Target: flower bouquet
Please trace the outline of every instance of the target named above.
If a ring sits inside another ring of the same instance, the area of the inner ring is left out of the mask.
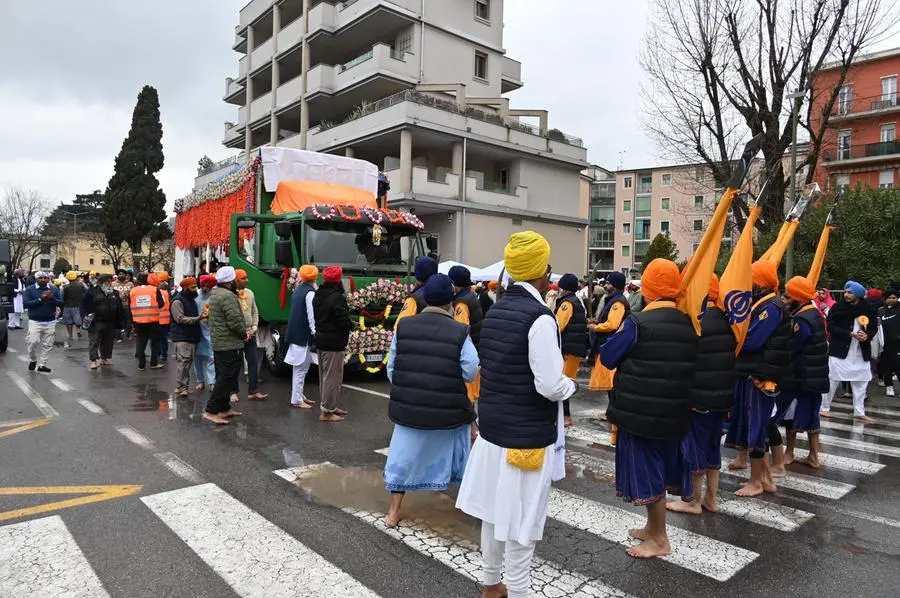
[[[300,282],[299,273],[296,268],[291,268],[288,277],[286,285],[288,290],[292,292],[299,286]]]
[[[360,310],[373,306],[400,304],[408,297],[412,287],[408,285],[394,281],[384,279],[380,279],[371,284],[355,291],[348,296],[348,303],[350,308]]]
[[[355,354],[363,355],[377,353],[385,355],[389,352],[394,332],[380,327],[351,331],[348,343],[347,352],[352,355]]]

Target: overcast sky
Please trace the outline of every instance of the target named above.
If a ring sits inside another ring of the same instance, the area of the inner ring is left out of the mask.
[[[153,84],[160,92],[166,166],[159,176],[170,203],[190,191],[198,159],[205,153],[216,160],[235,153],[221,145],[224,120],[236,121],[236,108],[222,102],[225,76],[236,76],[238,55],[231,50],[239,11],[246,0],[156,0],[147,3],[124,0],[47,0],[32,2],[0,1],[0,55],[4,57],[0,82],[0,184],[15,184],[41,191],[55,203],[72,200],[75,194],[105,188],[112,173],[113,161],[127,132],[137,94],[143,84]],[[525,87],[511,95],[512,107],[550,109],[550,126],[585,139],[590,161],[614,169],[624,151],[624,166],[649,163],[654,153],[641,131],[636,111],[641,74],[637,61],[649,1],[601,2],[594,0],[567,0],[551,11],[547,0],[506,0],[505,45],[510,56],[522,62]]]

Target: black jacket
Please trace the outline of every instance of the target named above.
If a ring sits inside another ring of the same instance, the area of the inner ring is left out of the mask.
[[[860,348],[865,361],[869,361],[871,357],[871,341],[877,332],[878,323],[870,304],[864,300],[860,300],[855,304],[851,304],[842,299],[830,309],[827,318],[827,325],[830,336],[829,355],[842,359],[847,359],[852,339],[851,335],[857,318],[864,316],[869,320],[865,329],[868,339],[860,344]]]
[[[828,392],[830,387],[828,355],[828,343],[826,339],[824,320],[815,308],[805,306],[793,314],[795,332],[799,330],[800,324],[798,320],[804,320],[812,332],[810,336],[794,357],[794,376],[793,385],[795,389],[809,393],[823,393]]]
[[[82,310],[85,315],[94,314],[94,322],[101,323],[108,323],[112,324],[117,328],[124,327],[124,319],[125,321],[124,309],[117,293],[113,291],[108,295],[104,294],[98,286],[94,288],[87,290],[83,298]]]
[[[768,306],[773,304],[778,307],[780,314],[780,320],[778,325],[762,347],[758,350],[750,351],[745,344],[738,356],[735,367],[737,374],[741,377],[753,376],[760,379],[774,382],[779,389],[792,387],[793,367],[792,321],[786,305],[779,296],[775,295],[760,302],[752,312],[751,318],[755,318]]]
[[[879,309],[878,314],[879,325],[882,326],[885,347],[895,347],[900,348],[900,301],[892,307],[885,306]]]
[[[316,325],[315,345],[319,351],[341,351],[346,350],[352,325],[349,315],[349,308],[343,288],[340,283],[324,283],[316,292],[313,302],[313,306]]]
[[[475,293],[470,290],[466,290],[461,295],[456,297],[453,302],[454,308],[460,303],[464,303],[468,307],[469,313],[469,333],[473,343],[477,349],[480,343],[480,334],[484,318],[483,312],[479,301]]]
[[[735,361],[736,340],[727,316],[720,308],[708,305],[701,319],[702,333],[699,342],[692,403],[695,408],[720,412],[730,410],[734,403]]]
[[[561,335],[562,341],[562,355],[572,355],[581,358],[586,357],[588,346],[587,318],[583,303],[573,294],[567,295],[557,301],[556,308],[557,313],[563,305],[567,303],[571,306],[572,311],[572,315]]]

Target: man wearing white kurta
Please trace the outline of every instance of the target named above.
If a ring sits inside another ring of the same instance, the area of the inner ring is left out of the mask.
[[[318,269],[311,265],[304,265],[298,274],[301,284],[294,290],[286,338],[288,346],[285,362],[293,367],[291,406],[296,408],[311,409],[315,404],[306,398],[304,392],[305,379],[311,365],[319,362],[312,346],[312,341],[316,332],[313,304],[315,292],[314,284],[318,275]]]
[[[22,268],[14,271],[13,286],[13,311],[9,314],[8,329],[22,329],[21,316],[24,311],[24,294],[26,289],[26,285],[24,280],[25,272]]]
[[[578,386],[564,375],[558,328],[554,316],[542,298],[549,286],[549,244],[537,233],[528,231],[512,235],[505,251],[506,270],[516,282],[487,314],[482,330],[480,353],[482,361],[482,391],[479,401],[480,435],[473,447],[457,500],[457,508],[482,521],[481,540],[485,587],[482,595],[486,598],[528,596],[530,589],[530,567],[536,541],[542,540],[551,481],[562,479],[565,474],[564,435],[562,401],[573,395]],[[506,587],[500,581],[505,555]]]

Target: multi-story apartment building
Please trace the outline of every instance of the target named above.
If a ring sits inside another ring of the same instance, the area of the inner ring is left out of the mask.
[[[503,47],[503,0],[344,0],[253,0],[242,9],[233,49],[240,54],[237,76],[226,80],[225,101],[237,106],[238,120],[225,126],[224,145],[249,151],[265,144],[348,155],[373,162],[386,172],[391,186],[389,201],[393,207],[415,210],[432,233],[439,235],[442,257],[481,266],[498,260],[509,233],[528,228],[543,232],[553,246],[554,268],[585,271],[588,215],[580,202],[581,170],[586,167],[586,151],[581,140],[550,128],[547,110],[513,110],[504,94],[522,87],[521,64],[505,55]],[[222,170],[204,174],[205,180],[214,179]]]
[[[897,140],[897,124],[900,108],[897,92],[898,76],[900,72],[900,48],[863,56],[850,67],[829,117],[827,134],[823,140],[815,177],[824,189],[833,189],[860,184],[875,188],[894,187],[897,183],[897,170],[900,165],[900,144]],[[829,65],[813,75],[812,80],[813,98],[821,98],[813,105],[813,127],[822,122],[824,107],[822,98],[828,97],[839,81],[840,65]]]
[[[588,234],[588,265],[591,270],[609,271],[614,269],[616,198],[616,180],[615,173],[598,166],[592,166],[582,173],[588,185],[589,223]]]

